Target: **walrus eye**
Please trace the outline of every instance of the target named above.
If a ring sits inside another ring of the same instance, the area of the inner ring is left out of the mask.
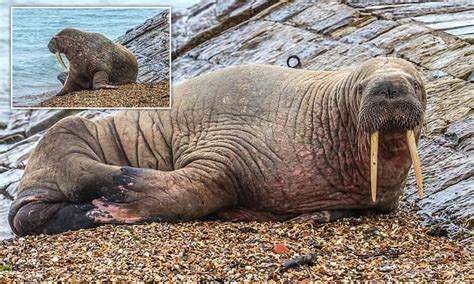
[[[421,170],[420,161],[417,151],[417,147],[413,129],[408,129],[406,135],[407,133],[407,142],[413,164],[416,180],[418,191],[419,198],[423,198],[423,187]],[[378,152],[379,132],[377,131],[371,134],[370,157],[370,164],[371,186],[371,191],[372,201],[375,202],[376,201],[377,181],[377,174]]]
[[[413,86],[416,94],[417,93],[421,90],[419,89],[421,89],[420,84],[416,79],[413,84]]]

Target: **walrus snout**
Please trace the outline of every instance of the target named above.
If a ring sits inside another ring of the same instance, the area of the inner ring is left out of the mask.
[[[63,58],[61,57],[61,53],[63,53],[63,52],[60,48],[58,42],[58,36],[54,36],[50,41],[48,44],[48,48],[50,52],[55,54],[56,58],[62,67],[66,70],[68,70],[68,68],[64,62]]]
[[[416,78],[405,73],[395,73],[393,74],[377,74],[359,83],[358,90],[362,95],[361,104],[358,117],[359,127],[362,131],[370,134],[370,172],[372,201],[376,202],[377,184],[377,173],[378,155],[379,133],[383,135],[398,133],[406,133],[406,141],[414,167],[418,190],[419,197],[422,198],[423,194],[423,188],[421,172],[420,161],[417,151],[414,129],[421,126],[424,118],[424,106],[422,101],[424,97],[422,85]]]
[[[57,41],[57,36],[52,37],[48,44],[48,48],[51,53],[53,53],[60,52],[59,47]]]
[[[360,83],[362,97],[359,115],[359,128],[365,132],[372,133],[376,131],[392,133],[396,132],[402,133],[409,129],[413,129],[422,124],[424,116],[424,109],[417,92],[419,82],[403,74],[395,74],[393,75],[377,76],[367,79]]]

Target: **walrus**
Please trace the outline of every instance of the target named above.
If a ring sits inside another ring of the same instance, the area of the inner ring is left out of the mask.
[[[422,190],[420,164],[416,148],[423,122],[426,105],[426,93],[421,76],[409,62],[393,58],[375,58],[354,69],[334,71],[311,71],[264,65],[247,65],[226,68],[191,79],[175,87],[173,110],[126,111],[95,121],[76,116],[64,118],[47,131],[31,155],[9,213],[9,222],[16,235],[50,234],[107,224],[131,224],[147,222],[172,222],[213,218],[235,221],[257,221],[312,220],[322,222],[374,212],[389,212],[396,208],[413,161],[421,196]]]
[[[134,54],[125,47],[112,41],[100,33],[85,32],[72,28],[65,28],[52,38],[48,45],[49,51],[55,54],[58,61],[68,71],[61,73],[58,78],[64,86],[57,95],[59,96],[81,90],[96,89],[116,89],[117,85],[136,82],[138,71],[138,65]],[[65,64],[61,56],[64,53],[69,62],[69,69]]]

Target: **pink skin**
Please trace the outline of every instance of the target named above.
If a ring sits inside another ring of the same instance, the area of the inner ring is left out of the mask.
[[[93,199],[92,204],[97,208],[88,212],[88,216],[94,217],[95,221],[101,223],[115,223],[113,222],[129,224],[136,223],[140,222],[143,218],[141,217],[133,216],[133,209],[127,209],[125,205],[120,204],[116,203],[105,202],[99,199]],[[104,212],[108,212],[110,214],[105,214]]]

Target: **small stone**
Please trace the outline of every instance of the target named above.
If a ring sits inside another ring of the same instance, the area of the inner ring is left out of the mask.
[[[59,257],[55,256],[52,258],[52,262],[58,262],[59,261]]]
[[[275,245],[274,245],[272,249],[273,252],[279,254],[281,254],[289,251],[289,250],[284,243],[280,243]]]
[[[389,272],[393,270],[393,267],[388,265],[387,266],[383,266],[379,268],[379,271],[382,272]]]

